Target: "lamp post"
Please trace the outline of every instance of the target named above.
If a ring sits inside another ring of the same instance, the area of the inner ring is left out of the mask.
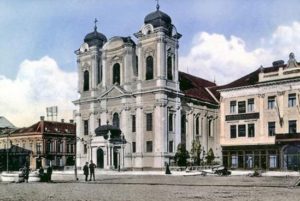
[[[7,138],[6,149],[6,169],[8,173],[8,171],[9,167],[8,169],[9,165],[8,166],[9,161],[8,156],[9,156],[8,151],[9,149],[8,148],[9,134],[7,134]]]
[[[74,166],[76,167],[74,168],[75,178],[76,182],[78,179],[77,174],[78,176],[77,171],[77,141],[79,141],[83,143],[84,144],[89,144],[91,153],[91,161],[92,159],[92,148],[91,144],[93,137],[92,135],[89,135],[89,139],[88,140],[84,140],[84,138],[82,138],[76,137],[75,152],[75,162]]]

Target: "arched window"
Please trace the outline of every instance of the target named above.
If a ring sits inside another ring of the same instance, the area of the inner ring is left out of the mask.
[[[100,62],[100,59],[98,59],[97,63],[98,61],[97,66],[97,84],[101,83],[102,81],[102,66]]]
[[[136,56],[136,64],[135,75],[138,76],[138,56]]]
[[[146,59],[146,80],[149,80],[153,79],[153,73],[154,75],[153,70],[153,58],[152,56],[148,56]]]
[[[172,80],[173,78],[173,74],[172,67],[173,69],[172,62],[172,57],[170,56],[168,56],[167,61],[167,78],[168,80]]]
[[[113,70],[113,85],[115,83],[119,83],[120,85],[120,65],[121,64],[117,63],[115,65],[114,63]]]
[[[181,117],[181,142],[182,144],[186,144],[186,117],[187,116],[183,115]]]
[[[113,116],[113,126],[115,126],[119,128],[119,122],[120,124],[119,120],[119,116],[118,113],[114,113]]]
[[[199,120],[199,117],[197,117],[196,120],[196,135],[199,135],[200,132],[199,131],[200,127],[199,122],[200,124]]]
[[[84,71],[84,75],[83,78],[84,76],[83,90],[84,91],[88,91],[89,89],[89,73],[86,69],[86,71]]]

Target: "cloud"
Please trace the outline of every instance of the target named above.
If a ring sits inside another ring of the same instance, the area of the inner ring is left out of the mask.
[[[72,119],[72,112],[75,108],[71,101],[77,98],[77,72],[65,72],[60,69],[57,64],[52,58],[46,56],[38,60],[26,60],[21,63],[16,78],[13,80],[0,75],[0,115],[4,116],[17,126],[28,126],[38,121],[40,116],[46,116],[46,107],[53,106],[58,106],[58,118]]]
[[[230,82],[255,70],[261,66],[259,65],[270,66],[274,60],[283,59],[287,60],[289,52],[294,52],[296,56],[300,54],[300,22],[295,22],[290,26],[278,26],[269,39],[261,38],[260,47],[248,51],[246,42],[242,39],[235,36],[231,36],[228,38],[221,34],[202,32],[197,34],[194,38],[191,50],[189,51],[188,55],[180,57],[179,63],[181,70],[186,71],[187,69],[194,74],[209,80],[216,80],[218,84],[224,84]]]

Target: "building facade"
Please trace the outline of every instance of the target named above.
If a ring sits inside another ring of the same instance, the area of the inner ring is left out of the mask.
[[[217,88],[220,93],[220,141],[222,148],[224,165],[233,168],[242,168],[251,169],[255,168],[268,169],[300,169],[300,137],[299,133],[300,129],[300,106],[299,102],[300,82],[300,67],[296,60],[292,52],[286,65],[282,60],[274,62],[272,67],[266,68],[262,67],[251,73],[231,83]]]
[[[31,126],[23,128],[18,128],[0,135],[0,145],[2,161],[6,164],[2,165],[6,167],[7,155],[10,169],[17,169],[24,166],[25,163],[29,163],[32,170],[37,169],[42,166],[46,167],[51,164],[55,168],[61,169],[65,166],[74,166],[76,137],[76,127],[74,123],[45,121],[43,116],[40,121]],[[7,150],[10,153],[6,153]]]
[[[212,147],[216,156],[220,156],[220,149],[215,141],[218,137],[218,105],[217,101],[206,88],[216,86],[212,82],[178,71],[178,56],[179,40],[181,36],[177,31],[170,17],[157,6],[156,10],[146,16],[141,29],[135,34],[136,42],[130,37],[113,37],[108,40],[104,34],[98,32],[95,24],[94,31],[84,37],[84,42],[76,52],[78,67],[78,91],[81,97],[73,103],[79,108],[75,115],[77,128],[77,136],[82,140],[77,142],[77,164],[82,167],[87,162],[93,160],[99,168],[112,169],[116,167],[138,169],[160,169],[173,158],[178,144],[183,143],[190,152],[192,140],[200,140],[204,153]],[[120,128],[127,143],[115,149],[103,136],[95,136],[95,129],[106,124],[110,124]]]

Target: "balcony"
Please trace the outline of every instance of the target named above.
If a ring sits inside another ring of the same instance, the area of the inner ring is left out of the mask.
[[[259,119],[260,116],[259,113],[245,113],[241,114],[227,115],[225,117],[225,121],[233,121],[242,120],[255,119]]]
[[[275,137],[275,143],[277,144],[281,144],[295,142],[300,142],[300,133],[283,133],[281,134],[276,134]]]

